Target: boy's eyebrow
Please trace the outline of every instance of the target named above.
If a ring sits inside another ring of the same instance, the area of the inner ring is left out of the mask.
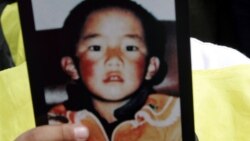
[[[141,36],[137,34],[126,34],[125,37],[130,37],[128,38],[136,39],[142,41],[144,41],[144,38]]]
[[[81,37],[82,40],[85,40],[93,38],[100,36],[99,34],[95,33],[91,34],[88,34],[84,36]]]
[[[144,38],[141,36],[137,34],[127,34],[124,36],[132,39],[136,39],[142,41],[144,41]],[[82,40],[86,40],[97,37],[101,36],[101,35],[97,33],[92,33],[94,34],[88,34],[84,36],[81,37]]]

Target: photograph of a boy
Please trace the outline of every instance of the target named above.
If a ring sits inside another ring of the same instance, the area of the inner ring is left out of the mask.
[[[145,9],[131,0],[87,0],[82,2],[73,9],[67,18],[62,29],[63,45],[62,49],[64,51],[61,63],[63,70],[69,75],[72,80],[66,87],[69,99],[63,103],[55,105],[48,113],[49,124],[72,123],[84,124],[90,128],[90,141],[151,141],[155,140],[164,141],[177,141],[182,140],[181,135],[180,105],[178,97],[171,96],[167,94],[159,93],[154,90],[153,86],[159,84],[164,78],[167,73],[167,66],[164,60],[165,32],[158,20]]]

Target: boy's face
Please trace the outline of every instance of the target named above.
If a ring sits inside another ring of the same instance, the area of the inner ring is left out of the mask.
[[[100,10],[89,15],[85,23],[78,43],[77,54],[80,61],[79,65],[82,81],[93,94],[98,97],[108,101],[118,101],[130,95],[138,89],[144,78],[147,50],[145,42],[143,29],[141,23],[131,12],[119,9],[112,8],[108,9]]]

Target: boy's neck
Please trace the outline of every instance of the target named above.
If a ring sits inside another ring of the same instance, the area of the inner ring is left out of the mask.
[[[112,102],[102,101],[97,99],[93,99],[93,104],[97,112],[109,123],[111,123],[117,121],[116,117],[114,115],[115,110],[121,107],[127,103],[128,101],[128,99],[124,101],[118,102]]]

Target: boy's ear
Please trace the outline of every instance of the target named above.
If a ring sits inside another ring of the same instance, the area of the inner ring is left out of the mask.
[[[62,56],[61,62],[61,66],[64,72],[66,72],[66,73],[72,80],[76,80],[79,79],[79,74],[76,68],[72,58],[68,56],[64,56],[63,58]]]
[[[149,63],[146,74],[145,79],[147,80],[151,80],[155,75],[158,71],[160,66],[160,61],[158,57],[153,56],[153,57],[150,58]]]

